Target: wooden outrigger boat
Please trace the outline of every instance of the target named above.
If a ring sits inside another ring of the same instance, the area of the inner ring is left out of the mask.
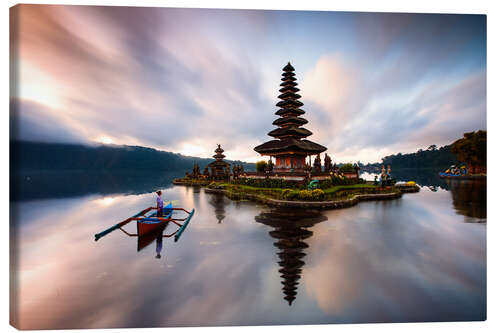
[[[486,179],[486,175],[482,174],[475,175],[467,174],[455,174],[443,172],[439,172],[439,177],[443,179],[448,179],[467,180],[484,180]]]
[[[194,207],[190,212],[183,208],[174,208],[170,202],[168,205],[163,208],[163,216],[158,217],[156,207],[150,207],[123,221],[99,233],[95,234],[95,241],[115,230],[120,229],[128,235],[131,236],[138,236],[140,237],[148,234],[156,230],[161,227],[164,227],[171,222],[175,224],[180,228],[173,234],[175,242],[177,242],[189,223],[194,213]],[[132,221],[137,221],[137,234],[130,234],[121,228]],[[174,209],[186,212],[188,216],[180,219],[172,217]],[[178,223],[183,221],[183,224]]]

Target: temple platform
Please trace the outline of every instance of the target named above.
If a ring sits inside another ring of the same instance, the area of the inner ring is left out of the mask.
[[[268,173],[258,172],[245,172],[240,178],[261,179],[284,179],[290,181],[303,181],[307,178],[308,174],[307,172],[288,172],[272,171]],[[310,178],[312,180],[327,180],[331,178],[331,174],[327,172],[323,172],[319,173],[312,172]],[[353,179],[358,178],[358,173],[344,173],[344,176],[349,179]]]

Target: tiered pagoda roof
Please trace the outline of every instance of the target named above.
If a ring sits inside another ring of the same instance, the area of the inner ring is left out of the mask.
[[[217,167],[215,166],[224,167],[229,167],[229,163],[228,163],[222,160],[226,157],[223,153],[225,151],[221,148],[220,144],[218,144],[216,150],[215,148],[215,152],[216,154],[212,157],[216,160],[207,165],[210,167]]]
[[[218,161],[219,161],[226,157],[223,153],[224,151],[221,147],[219,143],[218,146],[215,150],[214,152],[217,153],[212,157],[214,158]]]
[[[305,139],[313,133],[302,127],[309,122],[303,117],[299,117],[305,113],[300,107],[304,104],[298,100],[302,97],[296,93],[300,91],[297,85],[293,66],[289,62],[283,69],[284,73],[282,74],[280,94],[278,97],[281,100],[275,105],[281,108],[274,114],[281,116],[272,123],[278,127],[267,134],[276,139],[269,141],[254,148],[254,150],[264,155],[285,152],[299,152],[307,155],[318,154],[326,150],[326,147]]]

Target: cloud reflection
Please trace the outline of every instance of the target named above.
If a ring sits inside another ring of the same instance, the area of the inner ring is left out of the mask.
[[[13,284],[11,290],[13,300],[18,302],[11,315],[14,324],[24,329],[149,327],[335,323],[352,322],[459,320],[481,320],[485,318],[486,280],[486,236],[484,224],[460,223],[464,218],[456,214],[451,197],[447,191],[433,192],[426,190],[389,202],[366,202],[345,210],[324,211],[318,218],[278,213],[250,202],[224,202],[224,223],[218,223],[219,208],[209,203],[213,196],[189,188],[176,187],[163,190],[166,196],[197,212],[179,243],[163,239],[161,258],[156,260],[156,246],[150,245],[138,251],[138,240],[116,231],[95,242],[92,235],[155,203],[153,194],[114,196],[112,205],[99,204],[104,198],[95,196],[10,203],[16,219],[13,230],[17,259],[12,261]],[[130,232],[136,231],[133,223],[124,227]],[[168,226],[165,235],[174,230]]]

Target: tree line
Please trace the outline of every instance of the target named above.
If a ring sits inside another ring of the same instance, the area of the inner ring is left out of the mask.
[[[196,162],[202,169],[214,159],[185,156],[177,153],[168,152],[139,146],[124,146],[102,145],[91,146],[75,144],[63,144],[20,141],[10,141],[10,165],[12,171],[29,170],[80,170],[107,171],[111,170],[132,171],[146,171],[150,170],[161,171],[180,171],[184,172],[192,169]],[[255,169],[255,164],[242,162],[243,166],[249,170]],[[230,164],[232,161],[227,160]]]
[[[375,169],[381,168],[382,165],[391,165],[392,169],[411,168],[445,168],[458,163],[456,156],[452,153],[451,149],[452,145],[446,145],[438,148],[436,145],[432,145],[425,149],[419,149],[417,152],[404,154],[401,153],[389,155],[382,158],[382,163],[370,163],[366,164],[360,163],[360,167],[364,170]]]
[[[375,163],[363,164],[359,162],[360,167],[364,170],[376,169],[388,164],[394,169],[409,168],[446,168],[451,165],[460,164],[466,164],[471,168],[485,169],[486,165],[486,131],[478,130],[480,131],[464,133],[464,137],[455,141],[451,144],[440,147],[439,148],[434,144],[425,149],[419,149],[418,152],[405,154],[400,153],[382,157],[382,163]]]

